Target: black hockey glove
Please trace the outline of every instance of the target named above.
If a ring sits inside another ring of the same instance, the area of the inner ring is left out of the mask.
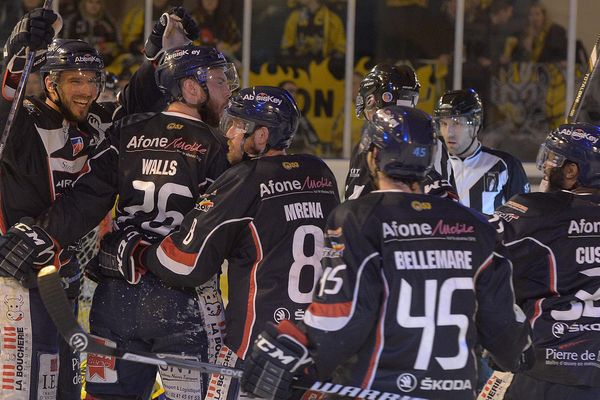
[[[526,371],[530,369],[534,366],[536,359],[534,346],[530,343],[523,351],[520,356],[520,358],[515,366],[509,369],[505,368],[500,365],[495,361],[493,356],[487,350],[483,352],[483,357],[488,359],[489,366],[494,370],[503,372],[507,372],[518,373]]]
[[[304,368],[313,363],[306,346],[307,338],[295,325],[285,319],[278,326],[268,323],[265,330],[260,333],[254,344],[250,355],[244,362],[244,374],[241,381],[242,389],[259,397],[286,400],[292,391],[292,383],[295,377],[301,374]]]
[[[180,18],[186,37],[191,41],[195,40],[198,37],[199,31],[198,25],[192,17],[183,7],[179,6],[172,9],[167,13],[163,13],[159,19],[155,24],[152,31],[147,40],[144,47],[144,53],[149,60],[156,60],[161,53],[166,43],[164,35],[170,22],[169,19],[169,15],[174,15]],[[176,45],[183,45],[183,43],[179,43]]]
[[[41,228],[34,225],[33,219],[29,218],[23,218],[20,222],[12,226],[4,236],[0,237],[0,275],[13,277],[21,283],[24,287],[28,288],[35,287],[37,270],[46,265],[54,262],[58,249],[51,237]]]
[[[101,275],[112,277],[122,277],[128,282],[132,284],[137,284],[145,272],[138,259],[136,251],[141,249],[138,247],[149,244],[145,240],[144,242],[142,233],[139,232],[136,227],[129,225],[123,229],[109,233],[102,239],[98,256],[100,271]]]
[[[55,33],[53,25],[59,16],[53,11],[48,9],[38,8],[26,14],[16,25],[6,43],[7,49],[9,55],[14,55],[20,52],[23,47],[29,47],[29,49],[34,51],[47,48],[53,39]]]

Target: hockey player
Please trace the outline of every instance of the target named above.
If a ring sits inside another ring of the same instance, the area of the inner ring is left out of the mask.
[[[505,152],[482,146],[477,137],[478,132],[482,129],[483,107],[478,95],[473,89],[447,91],[439,100],[434,111],[434,117],[438,133],[442,136],[449,151],[456,186],[461,203],[487,215],[491,215],[495,209],[516,194],[529,192],[530,186],[521,162],[513,156]]]
[[[167,51],[157,70],[157,81],[173,101],[162,113],[135,114],[119,121],[111,128],[71,191],[60,197],[49,211],[38,219],[39,226],[17,225],[8,231],[9,240],[0,251],[5,257],[0,262],[0,267],[25,282],[30,274],[28,269],[36,253],[53,252],[77,239],[97,224],[112,206],[118,193],[116,220],[117,231],[105,239],[118,248],[121,239],[134,237],[149,242],[157,241],[178,227],[186,213],[192,209],[199,194],[228,167],[221,134],[200,120],[200,110],[211,97],[219,104],[230,97],[238,82],[235,70],[216,49],[189,45]],[[91,332],[113,341],[120,347],[155,352],[187,353],[207,360],[207,338],[203,323],[201,300],[193,288],[170,288],[154,274],[141,275],[137,273],[138,264],[124,270],[124,260],[101,257],[98,273],[99,277],[90,315]],[[88,359],[87,393],[105,399],[147,399],[156,377],[156,367],[102,357]],[[205,391],[197,372],[179,372],[166,368],[159,371],[168,396],[174,398],[185,396],[201,397]],[[32,241],[24,232],[37,235],[37,242]],[[22,256],[9,257],[16,252]]]
[[[536,355],[535,365],[530,371],[515,374],[504,399],[543,399],[547,400],[568,399],[589,400],[600,398],[600,373],[598,367],[598,353],[600,349],[600,340],[598,336],[598,299],[600,284],[598,235],[600,231],[600,155],[597,150],[600,139],[600,127],[584,123],[578,123],[560,126],[549,134],[539,151],[537,165],[544,173],[544,180],[548,182],[548,192],[517,195],[496,210],[495,219],[500,222],[499,228],[513,264],[513,278],[517,304],[521,305],[531,324]]]
[[[197,202],[194,210],[185,217],[180,230],[171,234],[160,243],[151,246],[141,254],[143,265],[169,285],[193,287],[203,283],[219,271],[223,260],[228,259],[229,302],[226,311],[226,343],[218,360],[234,366],[237,359],[244,359],[251,344],[267,322],[301,318],[312,297],[312,292],[320,275],[324,226],[327,215],[339,202],[334,175],[322,160],[307,154],[285,155],[297,128],[299,112],[291,95],[282,88],[259,86],[241,90],[230,102],[222,122],[222,129],[229,139],[228,160],[235,165],[222,175]],[[127,249],[134,249],[136,240],[127,244]],[[223,382],[214,382],[222,390]]]
[[[38,53],[32,70],[40,69],[45,98],[27,97],[20,106],[0,162],[0,233],[5,234],[8,228],[26,216],[37,217],[71,186],[84,166],[90,152],[104,135],[104,131],[111,123],[110,108],[95,102],[102,89],[103,62],[94,48],[80,40],[57,39],[48,47],[60,25],[56,23],[58,16],[50,10],[35,9],[24,16],[16,26],[5,44],[0,105],[0,127],[4,128],[24,64],[26,47]],[[73,354],[64,342],[60,342],[60,363],[58,357],[58,334],[41,301],[37,289],[25,289],[14,279],[3,274],[0,283],[4,303],[10,312],[0,314],[2,344],[0,355],[3,361],[3,383],[0,388],[0,398],[23,399],[58,398],[67,400],[80,398],[79,355]],[[59,259],[43,258],[37,261],[43,265],[54,262],[61,265],[61,275],[71,300],[77,297],[81,273],[73,248],[66,248]],[[1,237],[0,242],[4,242],[8,237]]]
[[[385,64],[377,64],[361,82],[356,100],[356,117],[370,121],[376,110],[389,105],[399,105],[415,107],[418,101],[420,85],[415,72],[411,67],[406,65],[396,66]],[[370,179],[366,162],[366,153],[364,144],[358,143],[353,150],[351,157],[349,170],[345,183],[345,199],[354,199],[373,191],[373,184]],[[438,147],[433,168],[429,173],[423,184],[426,193],[437,194],[443,196],[448,195],[453,198],[459,197],[452,185],[452,171],[449,163],[447,151],[440,140]],[[361,142],[367,139],[363,131]]]
[[[521,367],[520,356],[530,341],[523,313],[513,308],[514,298],[510,280],[511,272],[509,263],[495,252],[496,241],[494,228],[479,214],[453,201],[421,193],[420,182],[432,166],[437,142],[431,117],[419,110],[404,106],[389,106],[375,112],[368,129],[371,142],[368,148],[367,162],[377,190],[356,200],[344,203],[335,209],[328,219],[322,264],[324,272],[300,326],[284,321],[277,326],[270,325],[259,336],[245,364],[243,389],[262,397],[286,398],[292,379],[308,368],[314,370],[319,380],[330,379],[334,383],[321,387],[333,395],[385,399],[403,396],[434,399],[473,399],[476,370],[476,361],[472,351],[477,340],[484,345],[505,368],[514,369]]]

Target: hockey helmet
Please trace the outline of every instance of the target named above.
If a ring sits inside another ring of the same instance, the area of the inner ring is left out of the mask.
[[[48,48],[44,65],[40,69],[40,73],[42,80],[42,86],[45,88],[44,82],[46,77],[52,73],[64,71],[92,71],[96,73],[98,86],[98,93],[102,92],[104,85],[104,75],[103,73],[104,63],[101,56],[95,48],[84,41],[77,39],[54,39]]]
[[[433,166],[437,143],[432,120],[428,114],[415,108],[406,106],[387,106],[375,112],[373,119],[368,124],[367,132],[370,142],[369,148],[378,147],[379,153],[375,161],[378,169],[391,178],[401,179],[422,180]]]
[[[239,87],[239,81],[236,69],[232,63],[228,63],[224,55],[215,48],[206,46],[196,46],[188,43],[188,45],[177,47],[166,51],[157,68],[155,73],[155,77],[158,87],[173,100],[182,100],[182,94],[180,84],[180,80],[184,78],[195,78],[206,92],[208,97],[210,94],[206,85],[207,81],[212,78],[212,71],[217,70],[224,71],[230,91],[233,91]]]
[[[420,85],[414,69],[407,65],[400,65],[378,64],[369,72],[361,82],[356,100],[356,116],[362,119],[368,96],[373,95],[375,99],[375,108],[378,109],[390,105],[399,105],[416,106],[418,100]]]
[[[580,123],[567,124],[561,125],[549,133],[544,143],[541,144],[536,161],[537,168],[543,170],[546,161],[553,167],[561,167],[565,161],[570,161],[576,163],[579,169],[578,183],[585,187],[596,188],[600,188],[600,126],[594,125],[589,123],[579,122]]]
[[[257,127],[266,126],[269,130],[268,144],[270,148],[279,149],[284,149],[288,148],[298,127],[300,112],[291,94],[286,90],[278,87],[268,86],[256,86],[240,90],[235,96],[231,98],[228,106],[225,110],[221,122],[220,127],[223,133],[227,132],[232,124],[236,123],[244,130],[246,137],[251,135]]]
[[[479,96],[475,90],[470,88],[468,89],[455,90],[445,92],[439,100],[434,109],[434,119],[438,133],[439,131],[439,124],[440,118],[455,117],[465,117],[468,124],[476,127],[475,133],[477,133],[481,126],[483,121],[483,110],[482,103]]]

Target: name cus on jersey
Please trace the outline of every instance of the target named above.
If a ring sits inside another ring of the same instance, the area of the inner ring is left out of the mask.
[[[287,222],[303,218],[324,218],[324,216],[320,202],[298,202],[284,205],[285,217]]]
[[[421,250],[417,251],[394,251],[394,257],[397,270],[411,270],[440,269],[457,269],[472,270],[472,252],[460,250]]]
[[[147,175],[167,175],[174,176],[177,172],[177,160],[166,160],[148,159],[142,158],[142,174]]]

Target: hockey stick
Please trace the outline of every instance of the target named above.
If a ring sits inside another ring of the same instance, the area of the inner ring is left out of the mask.
[[[141,352],[133,352],[105,345],[103,341],[96,340],[94,336],[85,332],[76,319],[61,283],[57,269],[53,266],[46,266],[38,273],[38,287],[43,302],[50,316],[61,335],[70,346],[78,351],[110,356],[133,362],[141,363],[159,366],[172,366],[196,370],[201,372],[225,375],[238,379],[242,377],[243,370],[198,361],[181,359],[164,354]],[[314,381],[310,387],[295,385],[291,386],[295,389],[359,398],[366,398],[374,400],[426,400],[420,398],[338,384],[328,382]]]
[[[27,82],[32,66],[33,66],[36,52],[32,51],[28,47],[27,52],[27,58],[11,106],[4,129],[0,138],[0,158],[1,158],[8,138],[11,131],[19,109],[21,105]],[[53,0],[45,0],[43,7],[45,9],[51,9]]]
[[[70,310],[72,309],[64,291],[57,269],[53,266],[49,266],[42,269],[38,275],[38,287],[43,302],[50,316],[61,335],[70,346],[78,351],[110,356],[129,361],[160,366],[172,366],[196,370],[202,372],[219,374],[238,378],[242,377],[242,370],[193,360],[182,359],[164,354],[140,352],[133,352],[117,348],[110,347],[95,339],[93,335],[87,334],[79,324],[74,314]]]
[[[596,123],[600,120],[600,116],[597,111],[592,111],[594,116],[589,113],[584,117],[581,111],[591,107],[596,108],[598,105],[593,102],[594,98],[593,94],[594,88],[591,82],[597,80],[598,60],[600,53],[600,35],[599,35],[593,48],[588,61],[588,70],[585,75],[567,117],[567,123],[584,122]]]

